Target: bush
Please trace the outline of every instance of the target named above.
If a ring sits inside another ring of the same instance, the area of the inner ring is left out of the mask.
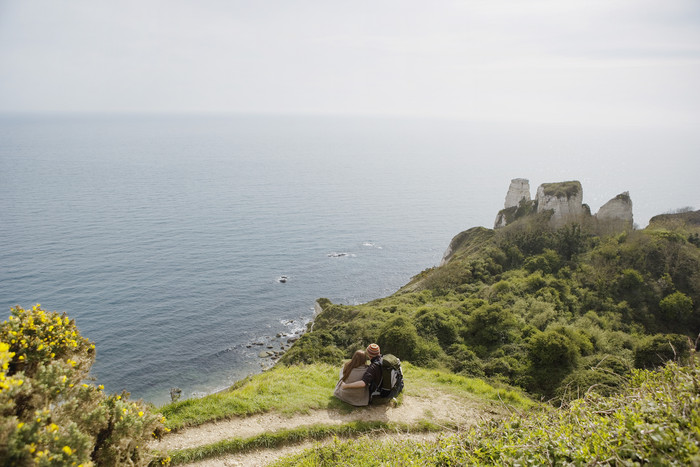
[[[81,336],[73,320],[54,312],[46,312],[38,305],[31,309],[13,308],[9,320],[0,324],[0,455],[5,461],[6,465],[65,465],[78,464],[119,465],[125,464],[147,465],[153,456],[146,448],[148,440],[159,437],[166,431],[161,414],[153,414],[140,402],[129,402],[128,394],[106,395],[101,387],[86,383],[95,355],[95,345]]]
[[[658,334],[653,336],[649,336],[641,340],[635,349],[634,360],[634,364],[636,368],[651,369],[663,365],[669,361],[681,361],[688,357],[690,347],[688,337],[677,334]]]
[[[449,316],[446,312],[439,310],[433,310],[423,309],[418,312],[414,318],[415,325],[421,335],[427,338],[433,338],[437,339],[442,347],[447,347],[454,343],[458,338],[458,333],[460,322],[456,318]]]
[[[580,355],[579,347],[575,341],[563,332],[552,330],[548,330],[534,335],[530,343],[529,350],[529,354],[532,364],[538,368],[555,369],[563,369],[575,367]]]
[[[667,296],[660,301],[659,305],[662,313],[667,320],[684,321],[690,317],[693,311],[693,303],[691,298],[681,292],[677,291]]]
[[[497,305],[485,305],[478,308],[471,313],[467,319],[464,335],[465,341],[473,346],[478,346],[491,347],[496,345],[500,345],[512,342],[519,336],[518,322],[512,312]]]
[[[545,274],[550,274],[558,271],[561,261],[559,255],[553,250],[546,248],[542,254],[528,257],[525,261],[523,267],[530,272],[541,271]]]
[[[466,345],[460,344],[453,344],[449,349],[449,355],[453,357],[453,364],[452,369],[454,372],[470,376],[484,376],[484,372],[483,363],[479,357],[470,349]]]
[[[418,349],[419,341],[419,337],[416,328],[407,317],[397,316],[388,321],[381,329],[377,342],[380,347],[383,354],[393,354],[402,360],[413,361]]]
[[[328,363],[334,365],[340,364],[344,356],[344,352],[336,346],[336,342],[330,331],[315,331],[313,332],[304,334],[299,339],[287,353],[285,353],[279,362],[287,365],[294,364]]]

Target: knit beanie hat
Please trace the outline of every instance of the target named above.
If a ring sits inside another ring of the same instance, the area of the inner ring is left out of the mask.
[[[371,359],[380,355],[380,348],[376,343],[372,343],[367,347],[366,352],[369,358]]]

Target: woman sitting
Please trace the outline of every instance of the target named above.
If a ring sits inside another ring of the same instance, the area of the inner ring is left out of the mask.
[[[367,368],[367,356],[363,350],[357,350],[354,354],[351,360],[344,364],[340,372],[340,379],[337,384],[333,395],[345,402],[354,406],[365,406],[369,404],[369,387],[355,388],[341,388],[341,383],[351,383],[361,380]]]

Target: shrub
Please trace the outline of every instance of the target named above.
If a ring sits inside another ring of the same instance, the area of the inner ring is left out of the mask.
[[[425,309],[419,311],[414,318],[417,330],[423,336],[429,338],[436,338],[442,347],[447,347],[455,342],[458,338],[458,330],[460,323],[456,318],[449,316],[446,312],[439,310],[431,310]]]
[[[524,268],[532,273],[539,270],[546,274],[548,274],[556,272],[560,266],[561,260],[556,251],[546,248],[542,254],[528,257],[524,263]]]
[[[549,330],[537,334],[531,339],[529,349],[529,355],[533,365],[542,368],[554,369],[555,368],[571,368],[575,366],[580,356],[579,347],[575,341],[563,332],[555,330]]]
[[[484,376],[484,372],[483,363],[479,357],[470,349],[466,345],[460,344],[453,344],[448,351],[450,356],[454,358],[452,369],[456,373],[472,376]]]
[[[660,301],[659,305],[662,313],[666,319],[678,321],[685,321],[690,317],[693,311],[693,303],[691,298],[681,292],[677,291],[667,296]]]
[[[383,354],[393,354],[402,360],[406,360],[413,361],[419,342],[419,337],[415,327],[408,318],[401,316],[396,316],[387,322],[380,331],[377,343],[380,347]]]
[[[486,305],[480,307],[473,311],[467,319],[466,330],[464,336],[465,340],[470,344],[474,346],[481,346],[490,347],[495,345],[509,343],[515,340],[519,333],[517,326],[517,321],[511,311],[504,309],[498,305]]]
[[[38,305],[31,309],[13,308],[9,319],[0,325],[0,454],[6,465],[67,465],[76,464],[120,465],[124,464],[147,465],[153,456],[146,448],[148,440],[161,435],[165,432],[162,415],[153,414],[140,402],[128,401],[128,394],[106,395],[102,386],[96,387],[85,382],[95,356],[95,345],[81,336],[73,320],[54,312],[46,312]]]
[[[331,332],[327,331],[314,331],[314,332],[303,334],[289,351],[283,355],[279,362],[286,364],[299,364],[326,363],[335,365],[340,363],[344,357],[344,352],[336,346],[335,340]]]
[[[636,368],[640,368],[649,369],[664,365],[667,361],[679,361],[685,359],[689,354],[689,341],[687,337],[679,334],[658,334],[653,336],[648,336],[640,341],[635,349],[634,360],[634,364]]]
[[[547,396],[552,396],[554,391],[562,380],[573,370],[577,367],[580,357],[579,344],[565,333],[547,329],[546,331],[538,333],[531,337],[528,347],[529,365],[530,363],[528,390]]]

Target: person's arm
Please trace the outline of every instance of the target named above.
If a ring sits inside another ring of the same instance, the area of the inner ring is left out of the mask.
[[[352,383],[348,383],[342,382],[341,384],[341,388],[346,389],[359,388],[363,388],[367,385],[366,384],[363,380],[360,380]]]

